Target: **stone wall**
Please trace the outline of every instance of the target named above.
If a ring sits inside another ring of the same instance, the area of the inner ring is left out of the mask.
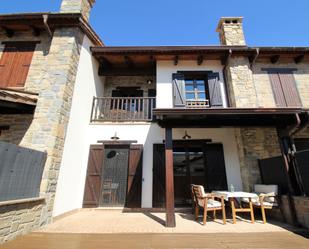
[[[0,115],[0,123],[6,125],[10,125],[10,130],[2,132],[0,139],[5,141],[14,143],[24,147],[30,148],[41,151],[46,151],[48,155],[43,174],[40,190],[40,196],[45,198],[46,202],[38,207],[25,206],[24,211],[20,211],[21,215],[30,213],[34,210],[37,215],[34,221],[28,221],[29,224],[20,226],[17,233],[14,229],[6,226],[4,231],[0,236],[1,240],[6,240],[12,238],[18,234],[28,232],[34,228],[51,222],[52,218],[52,213],[58,175],[61,161],[66,130],[69,118],[76,74],[79,61],[80,52],[84,36],[79,28],[60,28],[55,31],[52,39],[46,36],[40,37],[35,37],[28,33],[15,34],[12,40],[21,40],[25,41],[42,39],[40,44],[37,45],[24,89],[34,91],[39,93],[37,105],[34,115]],[[20,207],[12,204],[6,212],[3,207],[2,211],[6,221],[13,220],[15,216],[14,207],[18,209]],[[3,36],[0,38],[8,40]]]
[[[33,115],[0,115],[0,126],[4,126],[9,125],[9,129],[7,130],[2,130],[0,136],[0,141],[3,141],[19,145],[19,144],[26,133],[32,121],[33,117]]]
[[[63,0],[61,5],[60,12],[65,13],[82,13],[83,17],[87,20],[89,19],[90,12],[93,4],[94,4],[95,0]]]
[[[46,75],[41,83],[41,92],[39,96],[34,119],[23,139],[21,145],[25,147],[47,152],[47,159],[43,174],[40,191],[40,196],[46,197],[46,205],[42,210],[41,222],[51,223],[52,217],[52,212],[58,176],[62,155],[64,142],[70,111],[76,74],[79,60],[80,51],[84,35],[78,28],[63,28],[55,31],[47,60],[48,70]]]
[[[258,165],[258,159],[262,159],[266,158],[280,155],[280,149],[276,129],[272,128],[239,128],[235,130],[237,144],[240,162],[240,167],[243,184],[243,189],[246,191],[252,191],[253,185],[257,183],[261,183],[260,173]]]
[[[104,91],[104,97],[108,97],[112,96],[112,90],[114,90],[118,87],[140,87],[141,90],[143,90],[144,97],[148,97],[148,90],[151,89],[155,89],[156,87],[156,77],[154,76],[109,76],[105,78]],[[151,85],[147,84],[147,80],[152,80],[153,83]]]
[[[44,199],[34,199],[30,200],[15,202],[4,202],[0,204],[0,244],[6,241],[10,240],[14,238],[18,235],[24,234],[31,230],[35,229],[41,226],[41,219],[42,209],[44,205]]]
[[[252,108],[257,107],[257,95],[253,80],[252,72],[250,66],[249,61],[247,57],[236,57],[232,56],[228,61],[228,65],[226,66],[225,73],[227,77],[226,82],[227,80],[227,84],[229,91],[229,97],[230,103],[232,107],[245,108]]]

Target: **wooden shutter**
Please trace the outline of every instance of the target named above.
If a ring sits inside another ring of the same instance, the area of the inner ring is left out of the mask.
[[[101,186],[102,173],[103,155],[103,145],[91,145],[90,147],[88,163],[87,173],[84,194],[83,207],[98,207],[99,205]]]
[[[203,149],[204,149],[206,165],[206,188],[205,190],[209,191],[227,189],[227,182],[225,164],[224,157],[224,153],[222,144],[206,144]]]
[[[291,70],[287,70],[281,69],[277,71],[270,71],[269,74],[273,92],[277,108],[278,107],[298,107],[302,106],[300,98],[296,87],[296,83],[293,74]]]
[[[209,91],[210,105],[213,106],[223,106],[223,102],[222,100],[220,84],[219,79],[219,73],[212,73],[208,74],[208,85]]]
[[[26,80],[32,59],[36,43],[32,42],[14,42],[10,43],[7,43],[0,60],[0,87],[23,87],[26,81]]]
[[[158,207],[162,208],[165,207],[165,193],[166,195],[165,186],[165,149],[164,144],[154,144],[153,147],[153,196],[152,200],[153,204],[152,203],[153,207]]]
[[[269,75],[270,77],[272,88],[275,100],[276,106],[279,107],[285,107],[287,106],[284,95],[280,80],[279,75],[278,73],[270,73]]]
[[[172,75],[173,81],[173,93],[174,103],[174,107],[185,107],[186,105],[185,86],[184,74],[176,73]]]
[[[133,145],[131,144],[130,148],[129,161],[128,180],[127,193],[126,206],[130,208],[140,208],[141,206],[142,183],[142,170],[143,164],[142,166],[143,158],[142,160],[143,154],[143,146],[141,145]]]
[[[294,78],[293,73],[286,72],[288,73],[280,73],[279,76],[282,87],[284,94],[287,106],[290,107],[298,107],[302,106],[300,98],[296,87],[296,83]]]

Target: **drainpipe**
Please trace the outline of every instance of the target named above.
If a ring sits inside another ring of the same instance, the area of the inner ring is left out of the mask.
[[[48,24],[48,17],[50,17],[46,14],[43,14],[43,21],[45,28],[48,33],[51,38],[52,36],[52,32]]]

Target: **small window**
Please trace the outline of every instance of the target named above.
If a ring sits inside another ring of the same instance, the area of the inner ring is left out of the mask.
[[[206,82],[204,79],[198,78],[192,78],[188,79],[185,79],[185,83],[186,97],[187,100],[197,100],[195,101],[202,100],[206,100],[207,96],[207,89]]]

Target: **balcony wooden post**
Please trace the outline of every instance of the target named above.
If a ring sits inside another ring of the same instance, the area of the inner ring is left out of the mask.
[[[175,221],[174,200],[174,185],[173,164],[173,153],[172,132],[172,128],[170,127],[166,127],[165,130],[165,157],[166,179],[166,227],[175,227],[176,225]]]

